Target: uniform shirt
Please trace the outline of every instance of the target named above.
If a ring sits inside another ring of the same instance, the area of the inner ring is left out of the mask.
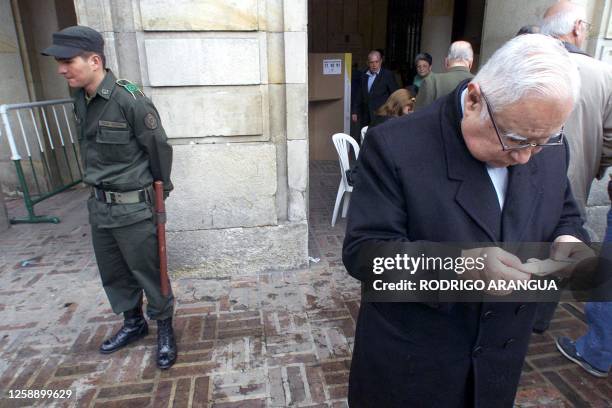
[[[83,181],[87,184],[104,190],[124,192],[143,189],[157,180],[163,181],[165,191],[169,192],[173,188],[170,179],[172,160],[172,148],[168,142],[157,111],[151,101],[138,91],[132,93],[117,84],[115,75],[109,70],[90,101],[86,101],[84,89],[79,89],[75,96],[75,111],[82,163],[84,168]],[[112,227],[128,225],[151,217],[151,207],[149,203],[111,205],[93,200],[89,200],[90,223],[105,227]]]

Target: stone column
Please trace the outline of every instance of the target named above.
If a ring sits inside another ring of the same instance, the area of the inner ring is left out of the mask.
[[[19,43],[10,0],[0,0],[0,71],[2,75],[2,81],[0,81],[0,105],[16,103],[29,102],[28,87],[24,74],[23,63],[20,53]],[[16,191],[19,185],[14,164],[11,159],[11,155],[4,127],[0,119],[0,185],[4,185],[10,191]],[[15,139],[17,147],[20,152],[25,152],[25,148],[20,138]],[[17,129],[13,129],[14,133],[18,135]]]
[[[523,26],[529,24],[538,24],[545,11],[552,3],[550,0],[515,0],[511,1],[497,0],[487,0],[486,4],[485,11],[480,59],[480,66],[483,66],[493,53],[506,42],[515,36],[518,30]]]
[[[447,54],[451,41],[453,18],[454,0],[425,0],[422,28],[421,51],[431,54],[433,58],[433,72],[445,72],[444,61]]]
[[[158,108],[165,129],[174,147],[173,179],[175,190],[167,201],[169,262],[174,275],[217,276],[302,267],[307,264],[307,188],[308,172],[306,51],[306,1],[258,0],[183,0],[176,2],[161,0],[75,0],[79,23],[90,25],[104,33],[110,65],[120,77],[126,77],[141,84]]]
[[[485,10],[481,54],[481,66],[486,62],[496,49],[515,36],[516,32],[523,26],[529,24],[538,24],[547,8],[551,6],[552,2],[548,0],[516,0],[512,1],[496,0],[487,0]],[[605,19],[602,19],[605,4],[610,3],[603,0],[574,0],[575,3],[583,5],[586,9],[589,22],[595,22],[593,27],[596,32],[600,22],[605,25]],[[591,55],[595,55],[594,50],[595,41],[590,39],[584,47]]]
[[[308,166],[309,161],[308,142],[308,97],[307,74],[307,0],[287,0],[283,2],[284,8],[284,57],[286,92],[287,129],[287,156],[289,205],[288,210],[288,218],[290,222],[307,222]]]

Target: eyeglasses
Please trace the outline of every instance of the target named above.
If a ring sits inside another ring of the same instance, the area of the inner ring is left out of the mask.
[[[584,20],[580,20],[584,25],[585,23],[586,28],[586,32],[589,33],[591,32],[592,28],[592,24]]]
[[[564,135],[564,127],[561,128],[560,132],[551,135],[546,143],[538,144],[540,143],[530,142],[526,137],[516,134],[504,134],[503,138],[510,140],[516,144],[509,145],[504,143],[501,133],[494,119],[492,108],[486,96],[481,89],[481,95],[482,95],[488,110],[491,121],[495,130],[503,151],[515,150],[519,150],[527,148],[559,146],[563,145]]]

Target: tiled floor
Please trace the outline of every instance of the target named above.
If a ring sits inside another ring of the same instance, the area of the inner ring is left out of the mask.
[[[177,300],[176,327],[180,352],[179,360],[172,369],[163,372],[155,368],[155,327],[146,339],[110,356],[102,356],[96,351],[100,341],[120,325],[120,319],[112,314],[100,285],[91,247],[84,200],[88,193],[83,189],[70,191],[41,204],[38,211],[62,217],[61,224],[16,225],[0,237],[0,406],[160,407],[207,406],[221,407],[346,406],[347,379],[353,342],[354,325],[359,303],[359,284],[345,273],[340,257],[345,221],[341,218],[333,229],[329,226],[340,173],[335,162],[311,163],[310,184],[310,255],[314,260],[308,269],[213,280],[186,278],[175,280],[173,284]],[[561,304],[549,333],[533,336],[516,403],[520,407],[607,407],[612,405],[612,380],[595,380],[559,355],[554,347],[553,338],[562,334],[576,336],[585,330],[584,315],[579,305]],[[8,390],[70,389],[73,393],[71,399],[9,399]],[[8,204],[12,215],[22,212],[17,201]]]

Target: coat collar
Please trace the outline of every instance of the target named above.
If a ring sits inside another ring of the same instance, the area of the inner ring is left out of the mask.
[[[581,54],[590,57],[590,55],[582,50],[576,46],[572,44],[567,42],[563,42],[563,44],[567,51],[571,53]]]
[[[454,66],[447,69],[446,72],[453,72],[457,71],[466,72],[470,72],[470,71],[467,67],[459,65],[458,66]]]
[[[99,96],[107,100],[109,100],[112,93],[116,85],[116,78],[111,70],[107,70],[104,78],[96,90],[96,94],[93,96],[95,97]],[[75,95],[78,98],[83,98],[84,101],[86,93],[84,88],[79,88]]]
[[[96,94],[107,100],[109,99],[116,84],[116,78],[111,70],[107,70],[107,71],[103,80],[98,87],[96,91]]]
[[[537,174],[537,167],[535,158],[531,159],[527,164],[512,166],[508,169],[508,184],[503,213],[500,208],[495,190],[484,163],[474,158],[469,151],[464,141],[461,126],[462,116],[460,98],[462,92],[471,80],[467,79],[461,82],[454,92],[443,101],[441,127],[447,166],[448,178],[459,182],[455,197],[456,201],[484,232],[492,242],[503,241],[518,241],[529,224],[538,199],[538,190],[535,178]]]

